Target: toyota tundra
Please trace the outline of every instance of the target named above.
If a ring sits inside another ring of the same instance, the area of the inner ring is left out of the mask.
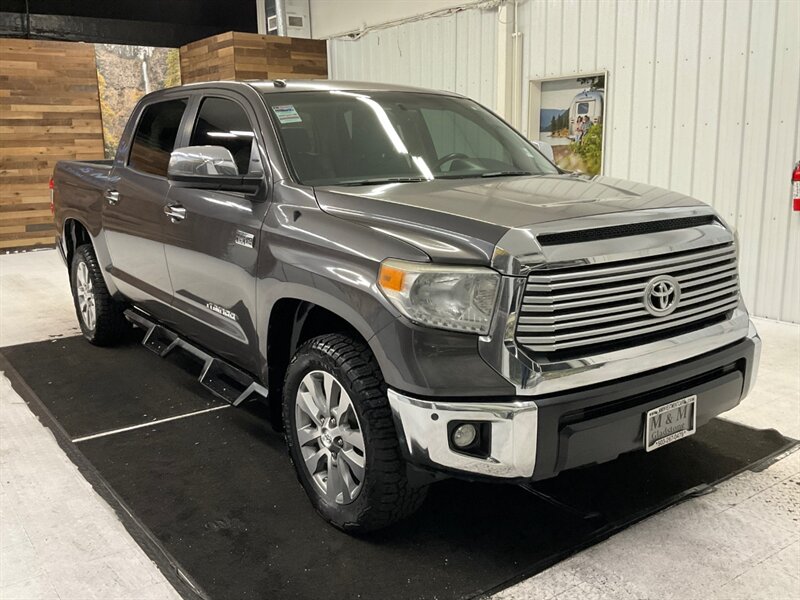
[[[131,323],[145,328],[144,345],[162,355],[180,348],[203,359],[201,382],[233,405],[259,396],[279,408],[286,442],[299,480],[317,511],[332,524],[347,531],[369,531],[392,524],[419,507],[431,482],[447,477],[525,484],[634,451],[651,452],[690,435],[715,416],[736,406],[753,386],[761,344],[740,296],[734,233],[710,207],[683,194],[609,177],[563,172],[499,117],[470,99],[451,93],[368,83],[279,81],[195,83],[149,94],[136,105],[113,160],[58,162],[52,184],[59,248],[66,262],[82,335],[97,346],[116,343]]]

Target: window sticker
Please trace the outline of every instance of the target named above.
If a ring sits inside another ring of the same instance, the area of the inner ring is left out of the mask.
[[[273,106],[272,109],[278,118],[281,124],[301,123],[302,120],[293,105],[282,105],[278,106]]]

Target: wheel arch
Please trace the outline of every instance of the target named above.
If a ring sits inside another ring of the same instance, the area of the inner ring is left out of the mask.
[[[333,333],[345,334],[369,346],[369,340],[372,336],[371,332],[361,329],[329,304],[294,296],[285,296],[280,298],[272,305],[266,330],[266,378],[271,398],[280,398],[284,379],[289,363],[299,347],[308,340],[321,335]]]
[[[63,248],[68,267],[71,263],[76,248],[85,243],[91,244],[94,248],[94,242],[87,226],[77,218],[73,217],[69,217],[64,222]]]
[[[82,243],[91,245],[98,260],[105,284],[112,296],[118,297],[119,292],[115,281],[109,275],[111,260],[102,230],[92,233],[92,229],[82,217],[71,214],[64,218],[62,233],[58,241],[69,272],[75,251]]]

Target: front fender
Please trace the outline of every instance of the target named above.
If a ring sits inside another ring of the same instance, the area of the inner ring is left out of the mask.
[[[324,213],[308,193],[280,181],[276,188],[276,197],[285,199],[270,207],[261,232],[256,288],[257,306],[257,327],[262,367],[266,372],[267,335],[271,314],[276,303],[283,299],[302,300],[324,308],[350,323],[369,344],[374,335],[400,316],[377,288],[377,275],[380,262],[389,257],[425,262],[430,259],[424,252],[407,243],[360,224]],[[382,362],[380,349],[373,348],[378,360]]]
[[[274,205],[267,216],[262,231],[257,285],[259,345],[265,381],[267,373],[267,335],[272,311],[278,301],[288,298],[309,302],[332,312],[353,326],[367,342],[376,358],[388,385],[407,392],[425,395],[452,395],[469,396],[481,394],[501,395],[513,393],[513,387],[482,360],[478,352],[476,335],[416,326],[400,315],[377,287],[377,276],[380,263],[388,257],[423,262],[430,258],[422,250],[377,228],[325,213],[314,203],[303,203],[294,198],[294,202]]]

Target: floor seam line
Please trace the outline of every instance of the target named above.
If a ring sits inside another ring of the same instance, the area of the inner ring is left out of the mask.
[[[104,437],[135,430],[150,426],[186,418],[227,408],[231,408],[232,405],[226,404],[201,410],[147,422],[103,432],[88,435],[72,439],[72,443],[78,443]]]

